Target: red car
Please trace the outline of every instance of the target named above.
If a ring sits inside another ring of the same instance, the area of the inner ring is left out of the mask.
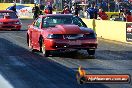
[[[71,15],[72,14],[48,14],[46,15],[41,15],[32,23],[33,24],[28,26],[27,37],[27,42],[29,47],[33,50],[35,49],[36,50],[42,51],[45,56],[47,56],[52,53],[50,52],[53,51],[58,51],[74,49],[84,49],[88,51],[89,55],[93,55],[95,54],[95,50],[97,47],[97,40],[96,35],[92,29],[88,28],[87,27],[85,23],[79,17]]]
[[[18,18],[18,17],[14,11],[8,10],[0,10],[0,30],[20,30],[21,28],[21,23],[19,19]]]

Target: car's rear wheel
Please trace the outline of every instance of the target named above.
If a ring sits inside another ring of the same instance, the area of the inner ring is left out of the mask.
[[[27,43],[30,51],[35,52],[35,49],[34,51],[32,44],[31,46],[31,41],[28,34],[27,35]]]
[[[95,49],[88,49],[87,51],[89,55],[95,55]]]

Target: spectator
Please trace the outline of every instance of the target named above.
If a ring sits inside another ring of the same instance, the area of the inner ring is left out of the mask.
[[[119,8],[120,4],[119,1],[116,1],[115,4],[115,12],[119,12]]]
[[[35,4],[32,10],[32,11],[34,14],[33,18],[35,19],[39,16],[40,12],[40,11],[39,7]]]
[[[14,2],[13,6],[12,6],[7,10],[11,10],[15,12],[16,12],[16,4]]]
[[[73,15],[75,12],[75,6],[74,4],[71,8],[71,11]]]
[[[87,11],[91,20],[92,19],[94,18],[94,8],[92,4],[91,7],[87,9]]]
[[[73,13],[77,16],[79,16],[79,7],[77,5],[75,8],[75,13]]]
[[[97,19],[98,11],[99,11],[97,7],[98,6],[94,6],[94,18]]]
[[[114,1],[110,1],[109,4],[109,10],[110,12],[114,12],[115,8],[115,2]]]
[[[44,10],[45,5],[44,7],[44,1],[42,0],[40,0],[40,2],[39,6],[40,10]]]
[[[90,19],[94,19],[92,18],[97,19],[97,16],[98,10],[94,4],[92,4],[90,8],[87,9],[87,11],[90,17]]]
[[[52,11],[53,9],[51,4],[48,5],[49,14],[52,14]]]
[[[101,9],[103,8],[100,8],[98,14],[98,19],[103,20],[108,20],[108,15],[105,13],[106,12]]]
[[[123,20],[126,21],[126,16],[129,11],[126,9],[124,9],[122,10],[123,14]]]
[[[101,7],[104,11],[108,11],[108,5],[106,1],[104,0],[101,2]]]
[[[71,12],[71,11],[67,6],[65,7],[64,8],[62,12],[62,14],[70,14]]]
[[[47,14],[52,14],[53,9],[51,3],[50,2],[46,4],[48,5],[46,6],[44,12]]]
[[[126,22],[132,22],[132,16],[130,11],[128,12],[127,12],[126,16],[125,14]]]

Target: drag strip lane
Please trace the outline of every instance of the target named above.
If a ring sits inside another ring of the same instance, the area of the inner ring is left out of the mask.
[[[70,68],[55,62],[54,61],[44,57],[38,53],[33,53],[29,51],[26,45],[26,39],[22,38],[20,40],[20,37],[24,37],[23,34],[26,35],[25,32],[19,33],[11,31],[10,33],[5,33],[0,34],[0,42],[1,40],[0,45],[1,50],[0,52],[3,52],[0,59],[0,73],[1,73],[3,78],[7,78],[5,79],[15,88],[85,88],[89,87],[100,88],[100,87],[105,88],[103,87],[107,88],[107,86],[101,84],[95,85],[97,84],[82,85],[78,85],[76,81],[75,74],[76,72]],[[19,37],[14,36],[17,35],[21,36]]]
[[[41,53],[35,52],[37,53],[31,53],[28,49],[26,42],[26,31],[11,31],[5,32],[7,31],[3,32],[0,32],[0,43],[0,51],[1,57],[0,62],[1,64],[0,71],[7,80],[10,81],[12,85],[16,88],[33,88],[31,87],[40,88],[91,88],[130,88],[132,87],[132,83],[130,84],[94,84],[82,85],[78,85],[75,78],[75,74],[77,70],[77,69],[80,65],[84,67],[87,72],[89,73],[96,74],[94,73],[101,74],[111,74],[126,73],[132,75],[132,68],[131,70],[132,64],[132,46],[128,44],[110,42],[102,40],[104,39],[99,39],[99,45],[96,54],[94,58],[88,56],[86,51],[82,50],[77,53],[59,53],[57,52],[54,56],[56,57],[46,57],[48,58],[43,57]],[[9,59],[14,58],[13,61]],[[4,69],[5,65],[6,63],[6,68]],[[22,67],[23,63],[25,66]],[[7,75],[5,77],[4,74],[5,74]],[[18,80],[13,80],[13,79],[17,79]],[[18,64],[19,62],[20,66]],[[9,71],[10,75],[8,73]],[[20,85],[15,85],[18,84]],[[21,86],[24,85],[26,86]]]
[[[72,56],[71,57],[71,52],[69,53],[61,53],[61,56],[60,53],[56,53],[59,54],[57,57],[50,57],[46,58],[41,55],[41,54],[37,52],[35,53],[31,53],[28,49],[27,45],[26,44],[26,32],[19,32],[21,33],[14,32],[16,33],[10,32],[12,33],[7,33],[8,36],[5,35],[7,34],[1,34],[1,37],[6,39],[12,42],[13,44],[14,45],[9,45],[7,48],[12,46],[11,50],[6,50],[7,53],[8,51],[9,56],[13,56],[18,58],[21,62],[25,63],[29,69],[32,69],[41,75],[39,78],[33,78],[38,80],[44,75],[48,74],[48,75],[44,77],[50,81],[47,81],[51,83],[50,85],[53,86],[52,83],[55,83],[58,88],[65,86],[65,88],[67,88],[74,85],[74,86],[78,87],[80,85],[77,85],[75,77],[75,73],[77,70],[78,66],[83,66],[89,74],[90,73],[95,74],[95,73],[100,74],[109,74],[126,73],[130,74],[132,73],[131,66],[132,68],[131,61],[131,54],[128,53],[124,51],[123,52],[118,50],[118,52],[112,52],[111,48],[109,47],[110,45],[113,47],[112,45],[106,42],[102,44],[109,46],[100,46],[97,51],[96,54],[95,58],[92,58],[88,56],[86,51],[80,51],[76,54],[72,54]],[[119,87],[119,88],[122,86],[127,88],[132,87],[128,84],[121,84],[123,85],[118,84],[116,85],[107,84],[103,85],[93,85],[90,87],[98,88],[98,86],[114,88]],[[132,48],[127,46],[124,48],[130,51],[128,52],[131,52],[130,48]],[[125,59],[123,54],[125,54],[129,56],[127,59]],[[49,67],[53,69],[55,69],[51,71],[51,70],[46,71]],[[69,86],[65,84],[69,81],[71,81]],[[54,80],[50,78],[50,77],[57,78]],[[58,84],[60,82],[65,82],[62,84]],[[26,85],[30,85],[32,82],[31,80],[31,82]],[[45,62],[45,61],[48,61],[46,65]],[[52,66],[49,65],[53,63],[53,66],[51,65]],[[66,79],[69,77],[70,77],[70,79]],[[58,80],[57,84],[56,82],[56,80]],[[88,85],[84,85],[87,87],[88,87]],[[70,69],[70,71],[68,70],[66,69]],[[67,80],[63,80],[63,78],[65,79]],[[82,88],[85,86],[81,86]],[[23,38],[20,38],[21,36]],[[19,48],[17,47],[18,45],[19,47]],[[108,47],[109,49],[109,50],[107,49]],[[19,51],[17,50],[18,48],[19,50]],[[29,78],[30,80],[32,79],[30,78]],[[40,84],[39,87],[41,87]],[[47,88],[49,87],[48,85]],[[20,37],[18,37],[19,35]],[[15,46],[15,50],[14,48]],[[113,53],[113,57],[112,55]],[[6,58],[5,56],[4,58]],[[58,76],[59,74],[59,78]],[[107,48],[104,48],[105,47]],[[105,49],[102,49],[103,48]],[[52,68],[53,67],[55,68]],[[62,72],[64,73],[61,73]],[[46,74],[43,74],[44,73]],[[54,73],[56,74],[53,74]]]

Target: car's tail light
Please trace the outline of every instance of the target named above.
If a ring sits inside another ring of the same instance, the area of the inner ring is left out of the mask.
[[[95,39],[96,38],[96,34],[94,33],[90,33],[88,34],[84,34],[84,38],[87,39],[87,38],[90,39]]]
[[[63,35],[59,34],[50,34],[46,37],[49,39],[63,39]]]

